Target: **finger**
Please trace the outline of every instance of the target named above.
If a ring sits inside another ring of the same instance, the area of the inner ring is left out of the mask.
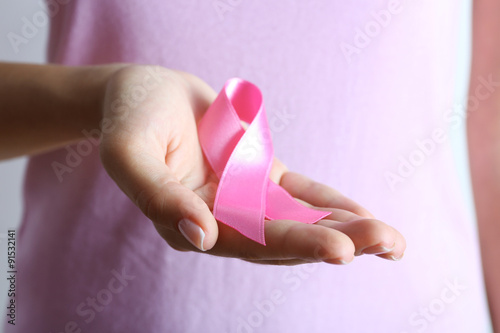
[[[338,264],[344,264],[353,260],[355,248],[353,243],[349,237],[339,231],[319,225],[306,224],[289,220],[265,221],[266,246],[262,245],[247,238],[232,228],[222,224],[219,225],[219,240],[208,253],[220,256],[229,256],[249,260],[285,260],[296,259],[311,262],[323,261]]]
[[[295,266],[305,264],[309,264],[313,262],[301,259],[278,260],[258,260],[242,259],[245,261],[256,264],[263,265],[284,266]]]
[[[285,164],[283,164],[280,160],[275,157],[274,157],[269,177],[272,181],[278,184],[280,183],[281,178],[288,170]]]
[[[109,143],[101,148],[101,159],[110,175],[120,187],[142,211],[149,219],[176,234],[182,233],[191,243],[201,250],[208,250],[215,244],[218,234],[217,223],[205,202],[189,188],[181,184],[165,163],[164,159],[160,156],[155,156],[148,153],[143,149],[120,145],[114,146]]]
[[[389,255],[399,254],[404,249],[405,245],[401,235],[392,227],[380,221],[373,219],[363,219],[350,222],[338,222],[330,220],[322,220],[317,223],[323,226],[337,230],[346,234],[351,239],[355,246],[355,255],[368,254],[379,254],[383,253]]]
[[[194,191],[208,206],[211,211],[213,211],[213,208],[217,192],[218,184],[218,180],[215,175],[211,174],[209,174],[206,184],[203,185],[194,190]]]
[[[349,222],[358,220],[362,219],[366,219],[366,217],[361,216],[347,210],[337,208],[317,207],[310,204],[302,200],[295,198],[295,200],[308,207],[321,210],[324,211],[328,211],[332,213],[323,218],[324,219],[336,221],[341,222]]]
[[[404,237],[398,232],[397,235],[396,244],[393,250],[387,253],[376,255],[382,258],[390,260],[397,261],[401,260],[403,258],[405,250],[406,250],[406,241]]]
[[[305,176],[292,172],[287,172],[281,177],[280,185],[294,197],[305,201],[315,206],[320,207],[338,208],[346,210],[367,218],[375,218],[368,210],[329,186],[314,181]]]

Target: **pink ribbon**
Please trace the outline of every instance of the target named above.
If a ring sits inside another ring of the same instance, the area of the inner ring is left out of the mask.
[[[265,245],[264,227],[265,217],[270,220],[283,219],[299,221],[305,223],[314,223],[331,213],[308,208],[299,203],[280,186],[268,179],[274,155],[270,132],[264,107],[262,95],[258,87],[249,82],[236,78],[227,81],[223,88],[200,122],[198,130],[200,142],[206,158],[219,179],[219,183],[214,204],[213,213],[216,219],[235,229],[248,238]],[[249,124],[247,130],[243,128],[241,121]]]

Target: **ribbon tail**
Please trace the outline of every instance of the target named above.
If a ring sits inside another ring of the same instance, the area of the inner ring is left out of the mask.
[[[304,223],[311,224],[316,222],[331,214],[331,212],[314,209],[305,206],[295,200],[284,188],[269,180],[267,195],[266,212],[266,217],[271,220],[280,220],[282,219],[298,221]]]

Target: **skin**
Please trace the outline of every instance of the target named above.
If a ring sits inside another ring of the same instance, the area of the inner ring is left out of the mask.
[[[69,67],[49,65],[29,65],[0,63],[0,157],[5,158],[42,152],[68,144],[84,138],[82,131],[102,127],[100,155],[103,166],[122,191],[133,201],[154,224],[158,232],[170,246],[180,251],[196,251],[218,256],[238,258],[260,264],[291,265],[313,262],[343,264],[351,262],[357,254],[373,254],[385,259],[396,260],[402,258],[406,245],[403,236],[392,227],[376,219],[364,208],[335,190],[299,174],[290,172],[279,160],[275,159],[270,177],[304,204],[333,212],[326,219],[310,225],[290,220],[266,221],[265,226],[267,247],[248,239],[229,227],[216,221],[211,212],[218,181],[203,156],[197,136],[197,123],[216,96],[216,92],[200,79],[190,74],[159,67],[120,64],[88,67]],[[179,231],[178,222],[185,217],[202,229],[205,235],[202,245],[200,237],[188,241]]]
[[[130,110],[131,120],[118,117],[111,106],[113,98],[126,92],[127,85],[137,84],[145,74],[145,68],[122,65],[110,65],[95,67],[36,66],[0,63],[0,159],[44,152],[83,139],[82,130],[99,128],[100,121],[105,117],[117,124],[112,132],[102,135],[101,158],[107,171],[124,191],[151,219],[162,237],[173,247],[182,251],[199,251],[178,232],[177,223],[181,216],[190,216],[207,234],[204,244],[207,253],[228,257],[235,257],[263,264],[289,265],[321,260],[331,263],[349,262],[354,256],[364,252],[379,252],[381,245],[388,247],[394,245],[394,249],[378,256],[389,259],[402,257],[405,246],[404,239],[397,231],[376,219],[365,209],[333,189],[287,170],[279,161],[275,161],[271,177],[305,204],[332,210],[333,215],[315,225],[304,225],[288,221],[266,221],[267,248],[250,241],[224,225],[213,220],[210,211],[216,179],[210,179],[210,172],[202,160],[199,147],[194,139],[196,122],[216,94],[201,81],[187,74],[162,69],[167,80],[157,91],[164,91],[165,96],[149,96],[144,103]],[[495,331],[500,332],[500,268],[497,261],[500,256],[500,207],[497,202],[500,195],[500,91],[498,88],[474,110],[468,110],[467,125],[470,164],[482,254],[482,259],[490,309]],[[495,32],[500,31],[500,2],[493,0],[474,0],[473,54],[469,95],[474,97],[479,78],[492,74],[495,81],[500,81],[500,40]],[[184,157],[181,152],[191,152]]]
[[[467,127],[471,174],[481,246],[483,266],[492,321],[495,332],[500,332],[500,267],[499,263],[500,253],[500,207],[497,202],[500,196],[500,90],[497,86],[487,98],[482,98],[477,107],[468,109]],[[481,86],[480,77],[485,78],[492,74],[493,81],[500,82],[500,41],[497,34],[500,29],[500,2],[493,0],[478,0],[474,2],[473,51],[469,95],[478,97],[485,92],[484,88],[477,93],[477,89]]]

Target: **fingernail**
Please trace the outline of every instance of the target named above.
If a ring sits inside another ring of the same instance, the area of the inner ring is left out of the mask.
[[[184,218],[185,219],[180,220],[178,224],[179,229],[183,236],[193,245],[202,251],[206,251],[203,246],[203,242],[205,237],[205,234],[201,227],[189,220]]]
[[[391,251],[392,249],[382,246],[372,246],[362,251],[362,254],[381,254],[386,253]]]
[[[351,261],[347,261],[342,259],[331,259],[329,260],[324,260],[324,261],[332,264],[341,265],[345,265],[349,264],[352,260]]]
[[[401,256],[397,257],[396,257],[392,255],[391,254],[390,259],[394,261],[398,261],[402,259],[404,256],[404,252]]]

